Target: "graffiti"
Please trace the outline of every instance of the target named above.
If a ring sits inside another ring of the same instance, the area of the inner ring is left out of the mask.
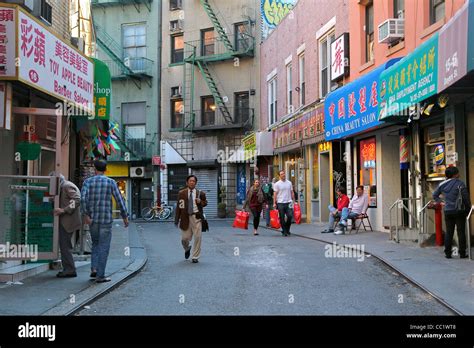
[[[344,176],[342,172],[338,172],[334,170],[333,173],[333,179],[335,183],[335,191],[337,192],[343,185],[345,181],[345,180]]]
[[[282,20],[287,14],[291,12],[295,5],[298,0],[261,0],[262,26],[262,37],[265,38],[269,35],[272,30],[278,26]]]

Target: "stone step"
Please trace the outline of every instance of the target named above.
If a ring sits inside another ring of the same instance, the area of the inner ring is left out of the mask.
[[[29,263],[31,264],[26,264],[15,266],[0,270],[0,282],[6,282],[10,281],[13,282],[20,281],[26,278],[48,271],[50,267],[49,263]]]

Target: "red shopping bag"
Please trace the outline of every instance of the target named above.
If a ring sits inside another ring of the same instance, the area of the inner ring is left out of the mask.
[[[247,212],[243,211],[235,211],[236,215],[235,220],[234,218],[233,228],[248,229],[249,215],[251,215]]]
[[[294,203],[294,217],[296,224],[300,224],[301,222],[301,208],[299,204],[300,203]]]
[[[279,229],[281,228],[278,210],[274,210],[276,209],[270,211],[270,225],[272,228]]]

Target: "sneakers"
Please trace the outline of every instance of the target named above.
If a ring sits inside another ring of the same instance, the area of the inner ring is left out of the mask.
[[[101,283],[110,282],[111,280],[111,278],[101,277],[103,278],[97,278],[95,282],[97,283]]]
[[[198,263],[199,262],[198,259],[192,259],[192,263]]]
[[[332,233],[335,231],[332,229],[326,229],[322,231],[320,232],[322,233]]]
[[[333,233],[336,235],[344,235],[345,233],[344,229],[340,229],[338,230],[337,230]]]
[[[185,259],[189,259],[191,250],[191,248],[189,248],[185,253]]]
[[[70,273],[66,273],[61,271],[62,272],[57,273],[56,277],[57,276],[59,278],[70,278],[77,277],[77,273],[75,272]]]

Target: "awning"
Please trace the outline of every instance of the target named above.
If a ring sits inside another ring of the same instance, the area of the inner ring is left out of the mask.
[[[187,163],[185,159],[167,142],[164,142],[164,146],[162,146],[163,162],[167,164],[167,165],[174,164],[185,164]]]
[[[380,78],[379,105],[379,115],[381,120],[396,120],[402,117],[408,117],[410,113],[408,110],[430,97],[444,91],[465,76],[474,68],[474,1],[468,0],[461,8],[439,31],[417,48],[413,52],[381,74]]]
[[[363,76],[327,95],[324,104],[325,130],[325,139],[328,141],[340,139],[355,135],[372,129],[382,124],[378,119],[378,90],[379,78],[383,71],[387,69],[401,58],[392,59]]]

